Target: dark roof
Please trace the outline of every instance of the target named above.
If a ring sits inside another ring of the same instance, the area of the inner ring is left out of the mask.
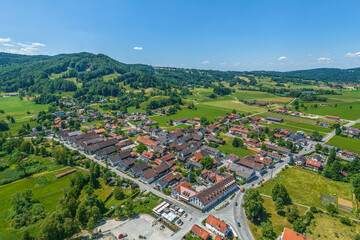
[[[206,189],[197,194],[197,196],[201,202],[205,205],[210,202],[216,198],[220,196],[230,188],[237,184],[235,180],[232,176],[228,176],[228,177]]]
[[[150,167],[149,165],[144,162],[141,162],[141,163],[131,168],[133,169],[130,169],[135,173],[133,174],[137,174],[142,172]]]

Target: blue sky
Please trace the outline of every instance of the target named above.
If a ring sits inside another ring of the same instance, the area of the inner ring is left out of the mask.
[[[142,63],[157,66],[169,66],[191,68],[230,70],[279,70],[283,71],[324,67],[336,67],[343,68],[360,67],[360,19],[359,15],[360,1],[308,0],[286,0],[282,1],[272,0],[142,0],[110,0],[94,1],[90,0],[32,1],[0,0],[0,51],[27,54],[47,54],[51,55],[85,51],[96,53],[103,53],[124,63]]]

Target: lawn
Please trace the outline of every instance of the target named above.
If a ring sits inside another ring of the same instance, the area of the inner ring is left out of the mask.
[[[15,123],[9,125],[11,134],[17,133],[17,130],[21,128],[22,124],[30,123],[31,127],[36,127],[36,122],[30,122],[30,118],[35,115],[40,111],[48,109],[48,105],[41,104],[37,104],[31,101],[21,100],[17,97],[0,97],[0,109],[6,113],[0,113],[0,120],[7,120],[6,117],[8,115],[13,116],[15,120]],[[26,113],[29,112],[29,114]]]
[[[326,144],[334,146],[339,148],[342,150],[349,150],[350,152],[354,152],[360,154],[360,139],[342,137],[340,136],[335,136],[329,140]]]
[[[351,127],[356,128],[360,129],[360,123],[358,123],[356,124]]]
[[[323,106],[319,106],[319,103],[317,108],[313,108],[309,106],[314,104],[306,104],[304,105],[308,107],[307,111],[300,107],[300,111],[304,111],[308,113],[325,116],[326,115],[330,115],[337,116],[344,119],[355,120],[359,119],[360,117],[360,101],[355,101],[357,102],[331,102],[332,106],[333,107],[325,105]],[[337,107],[335,107],[335,104],[337,104]],[[350,110],[350,106],[352,107]]]
[[[177,112],[176,114],[168,116],[164,115],[165,116],[150,116],[151,120],[156,121],[158,122],[161,127],[163,126],[167,126],[166,124],[170,119],[173,120],[188,117],[192,119],[196,117],[208,117],[206,118],[210,121],[214,121],[218,116],[225,116],[225,114],[231,111],[218,107],[208,106],[203,104],[200,104],[196,105],[197,110],[193,110],[183,107],[183,110]]]
[[[223,140],[226,141],[226,144],[218,147],[218,149],[222,151],[223,154],[228,155],[232,153],[233,154],[237,155],[241,158],[250,155],[254,155],[255,153],[254,151],[248,150],[244,148],[236,148],[232,146],[233,138],[222,135]]]
[[[291,230],[292,226],[293,225],[289,222],[287,220],[284,216],[280,216],[275,210],[275,206],[273,201],[272,198],[262,196],[264,200],[263,206],[264,206],[268,215],[268,219],[272,224],[274,228],[274,231],[278,237],[280,234],[284,229],[284,227],[290,228]],[[249,226],[251,231],[256,239],[262,239],[261,229],[260,225],[255,224],[250,221],[248,221]],[[304,214],[307,210],[307,208],[300,206],[296,205],[299,211],[300,216]]]
[[[56,179],[55,175],[66,171],[73,168],[68,167],[60,169],[50,172],[45,172],[38,174],[26,179],[22,179],[12,183],[6,185],[0,186],[0,202],[1,206],[0,211],[0,239],[19,239],[25,229],[17,230],[10,229],[10,227],[6,219],[6,213],[11,207],[10,198],[15,192],[19,191],[23,191],[28,189],[32,190],[34,196],[33,198],[39,201],[44,207],[47,214],[51,213],[55,210],[59,200],[64,192],[64,188],[68,186],[70,182],[71,175],[66,176],[60,179]],[[38,221],[37,223],[32,225],[26,228],[32,233],[37,233],[42,221]],[[79,168],[78,171],[85,172]]]
[[[289,129],[295,132],[298,131],[302,131],[308,133],[312,133],[313,131],[317,131],[322,133],[324,134],[328,133],[332,131],[332,129],[323,127],[321,126],[307,124],[301,123],[297,123],[288,121],[284,121],[284,123],[282,124],[278,123],[264,124],[264,126],[266,126],[272,129],[276,128]]]
[[[266,195],[271,195],[273,186],[277,183],[281,183],[284,184],[291,197],[293,202],[301,204],[308,206],[314,206],[324,208],[321,204],[322,198],[322,194],[326,194],[332,196],[337,195],[335,196],[341,197],[347,200],[352,200],[351,183],[337,182],[332,180],[324,177],[314,172],[313,172],[295,167],[291,167],[280,172],[277,177],[270,181],[265,182],[263,186],[259,188],[261,192]]]

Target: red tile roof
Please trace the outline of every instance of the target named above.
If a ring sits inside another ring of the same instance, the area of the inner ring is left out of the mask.
[[[296,232],[288,228],[285,228],[281,239],[284,240],[312,240],[312,239]]]
[[[214,215],[209,215],[206,220],[206,223],[210,224],[212,226],[221,232],[225,233],[227,228],[228,228],[228,226],[225,222],[220,219],[213,216]]]
[[[210,234],[209,232],[199,226],[195,224],[195,225],[192,226],[191,231],[195,234],[201,238],[205,240],[209,238]]]

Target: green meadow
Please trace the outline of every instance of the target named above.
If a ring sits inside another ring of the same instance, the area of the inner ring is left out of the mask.
[[[14,117],[16,123],[10,123],[9,125],[11,133],[15,134],[17,131],[24,124],[30,123],[30,126],[33,127],[36,125],[35,122],[31,122],[30,119],[40,111],[48,109],[48,105],[41,104],[37,104],[34,102],[25,100],[21,100],[17,97],[0,97],[0,109],[6,113],[0,113],[0,120],[7,120],[6,116],[9,115]]]
[[[326,144],[340,148],[342,150],[346,150],[360,154],[360,139],[342,137],[340,136],[335,136],[329,140]]]
[[[43,204],[47,215],[54,211],[60,199],[64,192],[64,189],[69,185],[70,181],[71,175],[58,179],[54,176],[65,171],[72,169],[71,167],[67,167],[49,172],[45,172],[34,175],[28,178],[19,180],[15,182],[6,185],[0,186],[0,202],[1,206],[0,211],[0,239],[19,239],[23,233],[24,230],[27,229],[34,234],[38,233],[42,222],[41,220],[34,224],[25,228],[18,230],[12,229],[6,219],[6,213],[11,208],[10,197],[16,192],[24,191],[30,189],[33,193],[33,198]],[[78,169],[78,171],[85,172],[84,170]]]

